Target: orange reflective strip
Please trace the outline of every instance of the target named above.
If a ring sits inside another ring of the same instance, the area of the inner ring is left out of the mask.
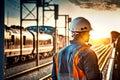
[[[86,75],[84,73],[77,65],[80,60],[80,58],[78,56],[79,52],[87,48],[89,46],[84,46],[82,47],[75,53],[73,65],[73,72],[72,77],[75,78],[86,78]]]
[[[56,75],[58,72],[58,54],[57,54],[54,59],[55,59],[56,67]]]

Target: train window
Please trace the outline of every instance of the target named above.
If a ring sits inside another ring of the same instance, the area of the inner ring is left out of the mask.
[[[39,40],[39,45],[47,45],[52,43],[51,39],[47,39],[49,40]]]
[[[26,36],[23,36],[23,45],[26,45]]]
[[[12,45],[14,45],[14,35],[12,35],[11,38],[12,41]]]
[[[51,39],[49,39],[48,42],[48,44],[51,44]]]

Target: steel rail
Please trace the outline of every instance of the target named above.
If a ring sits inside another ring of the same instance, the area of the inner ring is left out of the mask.
[[[107,56],[109,51],[111,48],[112,47],[108,47],[105,52],[101,53],[103,55],[99,57],[98,61],[98,65],[101,66],[101,65],[104,61],[106,57]]]
[[[111,50],[113,49],[109,48],[106,52],[107,56],[103,56],[106,58],[101,61],[102,62],[103,62],[100,66],[100,71],[104,71],[103,70],[106,64],[109,59],[110,53],[111,55]],[[108,54],[107,55],[107,53],[108,53]],[[103,60],[104,60],[105,61],[103,61]]]
[[[101,47],[105,45],[96,44],[98,45],[93,45],[89,48],[93,49],[97,48],[96,49],[99,47]]]
[[[109,46],[107,47],[101,52],[99,52],[101,53],[97,55],[97,56],[100,61],[101,57],[105,57],[102,55],[106,55],[107,54],[106,50],[107,51],[112,47]]]
[[[106,47],[104,45],[100,45],[100,46],[96,48],[92,47],[90,48],[93,49],[95,51],[99,50],[100,49]]]
[[[51,60],[50,62],[48,62],[44,64],[37,66],[34,67],[20,72],[16,73],[5,78],[5,80],[8,80],[15,77],[22,75],[31,71],[33,71],[41,68],[49,65],[53,63]]]
[[[110,56],[110,61],[107,72],[106,79],[107,80],[112,80],[113,71],[114,65],[115,53],[115,48],[113,48],[111,58]]]
[[[51,78],[51,74],[49,74],[39,79],[40,80],[45,80],[49,78],[50,76]]]
[[[98,53],[100,53],[98,52],[103,53],[103,50],[106,51],[103,49],[107,49],[105,48],[109,46],[110,45],[106,45],[106,46],[102,46],[104,47],[100,48],[94,52]],[[102,52],[100,52],[101,50]]]

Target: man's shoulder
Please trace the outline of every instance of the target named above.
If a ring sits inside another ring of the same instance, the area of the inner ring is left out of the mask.
[[[95,53],[88,45],[84,45],[82,46],[78,49],[76,53],[79,55],[77,56],[83,56],[90,55]]]
[[[71,45],[69,45],[62,48],[62,49],[55,53],[54,54],[53,56],[55,56],[63,53],[68,50]]]
[[[71,46],[73,45],[69,45],[64,47],[58,52],[63,52],[69,50],[70,46]]]

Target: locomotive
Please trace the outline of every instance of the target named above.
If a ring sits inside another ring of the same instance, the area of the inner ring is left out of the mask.
[[[4,50],[5,56],[7,60],[8,63],[12,63],[10,62],[17,63],[19,61],[23,61],[33,59],[35,59],[36,55],[37,35],[36,31],[32,30],[27,30],[27,28],[25,29],[26,28],[22,28],[22,44],[20,44],[20,28],[22,27],[16,26],[10,26],[12,27],[5,26],[4,33]],[[43,57],[51,56],[54,51],[53,48],[53,39],[52,35],[44,33],[45,32],[40,32],[38,38],[38,43],[39,41],[38,47],[39,45],[38,49],[38,53],[40,53],[40,58],[45,58]],[[22,45],[22,54],[20,54],[20,45]]]

